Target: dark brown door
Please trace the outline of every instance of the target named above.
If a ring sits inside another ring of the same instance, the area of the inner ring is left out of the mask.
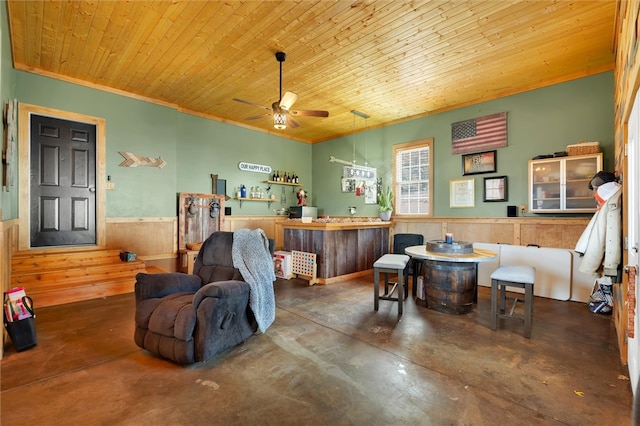
[[[31,247],[75,245],[92,245],[96,243],[96,125],[37,115],[31,115],[30,124],[31,133],[30,220]]]

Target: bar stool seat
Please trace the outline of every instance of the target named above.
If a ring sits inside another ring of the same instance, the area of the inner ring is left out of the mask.
[[[531,334],[533,310],[533,291],[536,271],[534,267],[518,265],[501,265],[491,275],[491,330],[497,330],[497,323],[499,318],[510,319],[516,319],[524,321],[525,328],[524,335],[526,338],[530,338]],[[525,292],[524,307],[524,315],[513,315],[519,298],[508,297],[515,302],[514,303],[509,313],[505,313],[506,306],[506,291],[507,287],[513,287],[524,288]]]
[[[404,270],[410,259],[409,255],[399,254],[385,254],[374,263],[374,310],[378,312],[379,304],[379,300],[398,301],[398,315],[402,315],[403,311],[403,301],[405,294]],[[384,273],[385,277],[384,279],[385,293],[381,296],[379,291],[380,281],[379,273]],[[389,283],[389,274],[397,274],[397,283]],[[388,291],[388,285],[393,284],[391,291]],[[397,288],[397,297],[392,296]]]

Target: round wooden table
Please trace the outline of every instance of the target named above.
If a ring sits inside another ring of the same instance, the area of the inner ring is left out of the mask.
[[[420,274],[423,278],[424,298],[427,308],[450,314],[463,314],[473,311],[473,303],[477,302],[477,263],[497,259],[497,253],[493,251],[484,249],[473,249],[473,253],[448,253],[428,251],[426,245],[406,247],[405,251],[414,261],[421,261],[421,268],[414,267],[413,292],[416,296],[416,270],[420,269]]]

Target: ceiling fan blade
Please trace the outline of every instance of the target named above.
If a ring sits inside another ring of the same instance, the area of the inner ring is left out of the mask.
[[[238,102],[243,103],[254,106],[270,111],[273,109],[253,102],[241,99],[235,98],[233,98],[233,100]]]
[[[284,109],[289,110],[296,101],[298,99],[298,95],[297,94],[293,92],[287,91],[282,98],[279,103],[280,107]]]
[[[292,117],[291,116],[290,114],[287,114],[287,125],[293,128],[295,128],[300,127],[300,123]]]
[[[327,117],[329,116],[329,112],[328,111],[316,110],[291,110],[290,112],[292,115],[301,116],[323,117]]]
[[[273,114],[269,113],[265,113],[265,114],[258,115],[256,116],[246,117],[245,120],[255,120],[271,116]]]

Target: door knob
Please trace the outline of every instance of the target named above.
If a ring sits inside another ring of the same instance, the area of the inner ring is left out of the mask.
[[[95,193],[96,191],[95,187],[90,187],[89,190],[91,193]]]

